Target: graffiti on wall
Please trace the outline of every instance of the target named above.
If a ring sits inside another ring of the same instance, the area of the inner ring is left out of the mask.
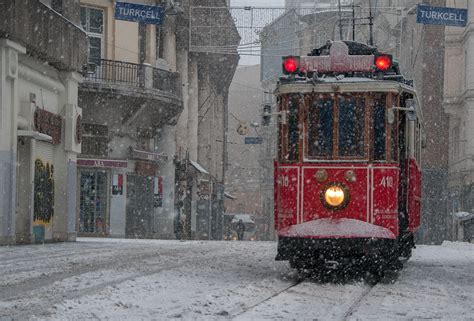
[[[46,166],[39,158],[35,162],[34,187],[34,222],[49,223],[54,215],[54,169],[52,164],[46,163]]]

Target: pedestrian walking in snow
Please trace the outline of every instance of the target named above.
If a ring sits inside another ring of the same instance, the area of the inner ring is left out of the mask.
[[[243,238],[245,230],[245,226],[242,220],[239,220],[239,221],[236,226],[236,229],[238,240],[243,240]]]

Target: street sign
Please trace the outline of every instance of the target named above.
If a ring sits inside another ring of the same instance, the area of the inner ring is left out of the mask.
[[[467,23],[468,17],[468,10],[464,9],[445,7],[435,7],[424,5],[417,5],[417,23],[441,25],[452,26],[465,27]]]
[[[245,137],[245,144],[262,144],[263,139],[261,138],[263,137]]]
[[[115,8],[115,18],[119,20],[123,20],[137,22],[146,24],[150,24],[161,25],[164,17],[164,9],[160,6],[153,6],[143,5],[131,3],[121,2],[117,2]]]

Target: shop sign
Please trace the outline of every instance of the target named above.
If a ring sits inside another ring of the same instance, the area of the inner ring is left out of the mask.
[[[154,162],[167,160],[167,156],[156,153],[141,150],[131,149],[132,158],[137,159],[149,161],[156,161]]]
[[[48,135],[52,137],[52,144],[56,145],[61,143],[62,127],[62,117],[50,112],[43,109],[37,108],[34,114],[34,124],[35,130],[41,133]]]
[[[128,162],[126,161],[115,160],[99,159],[77,159],[77,165],[79,166],[92,167],[98,167],[102,168],[106,167],[111,168],[127,168],[128,166]]]
[[[146,24],[150,24],[161,25],[164,17],[164,9],[160,6],[153,6],[122,2],[117,2],[115,8],[115,18],[118,20],[123,20],[142,23]]]

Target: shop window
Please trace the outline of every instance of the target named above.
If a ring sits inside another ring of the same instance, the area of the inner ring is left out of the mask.
[[[106,172],[93,170],[89,171],[85,170],[81,172],[80,181],[80,207],[79,230],[80,233],[107,233],[107,210],[108,206],[107,199],[107,183],[108,177]]]

